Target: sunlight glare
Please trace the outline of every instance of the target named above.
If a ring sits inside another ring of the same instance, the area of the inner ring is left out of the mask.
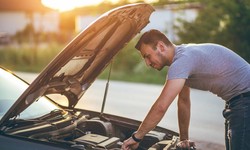
[[[121,0],[41,0],[42,4],[50,8],[58,10],[62,12],[63,11],[68,11],[78,7],[88,6],[93,5],[97,5],[101,3],[101,2],[108,1],[114,4],[119,2]],[[144,2],[149,3],[157,2],[160,0],[144,0]],[[131,3],[139,2],[138,1],[138,0],[127,0]]]
[[[55,9],[61,11],[68,11],[78,7],[94,5],[96,5],[102,2],[104,0],[42,0],[42,4],[53,9]]]
[[[145,3],[152,3],[159,2],[159,0],[144,0]],[[138,2],[138,0],[129,0],[130,3],[134,3]],[[112,0],[115,1],[120,1],[118,0]]]

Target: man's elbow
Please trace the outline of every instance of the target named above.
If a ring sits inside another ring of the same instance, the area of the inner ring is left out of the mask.
[[[157,112],[157,114],[165,114],[168,108],[169,107],[163,104],[158,103],[158,104],[155,105],[154,108]]]

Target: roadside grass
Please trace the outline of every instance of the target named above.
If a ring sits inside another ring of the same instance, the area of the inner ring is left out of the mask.
[[[166,77],[166,70],[161,71],[161,72],[151,69],[145,72],[133,72],[135,71],[128,72],[118,71],[114,70],[112,71],[110,76],[110,80],[122,81],[131,82],[143,83],[154,84],[159,84],[163,85],[165,83]],[[99,78],[102,79],[108,79],[109,69],[110,68],[107,68],[100,74]]]
[[[11,46],[5,46],[1,48],[0,49],[0,65],[1,65],[11,70],[29,72],[39,72],[57,55],[62,48],[62,46],[58,44],[54,43],[53,44],[47,45],[29,46],[31,45],[26,44]]]
[[[17,71],[37,73],[41,72],[63,48],[64,45],[56,43],[51,43],[49,44],[40,45],[34,46],[30,46],[30,44],[26,44],[11,46],[5,46],[0,48],[0,65],[10,70]],[[112,80],[117,80],[122,81],[143,83],[158,84],[164,84],[166,78],[166,74],[167,70],[160,71],[160,72],[153,69],[148,68],[145,64],[143,60],[138,52],[134,50],[134,43],[135,42],[130,43],[121,51],[116,56],[113,61],[112,70],[110,78]],[[97,77],[100,79],[107,79],[109,72],[109,66]]]

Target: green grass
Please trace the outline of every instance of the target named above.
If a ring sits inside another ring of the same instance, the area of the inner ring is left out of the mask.
[[[9,46],[0,48],[0,64],[5,67],[11,70],[19,71],[32,72],[39,72],[57,55],[62,48],[63,47],[57,44],[51,44],[48,46],[38,47],[40,46],[29,46],[25,44],[22,45],[14,46]]]
[[[143,72],[139,73],[135,72],[131,71],[132,72],[126,72],[113,70],[111,73],[110,79],[113,80],[123,81],[132,82],[144,83],[155,84],[164,84],[166,79],[166,70],[161,71],[161,72],[151,69],[146,72],[142,73]],[[108,78],[109,68],[108,68],[98,77],[101,79],[106,79]]]

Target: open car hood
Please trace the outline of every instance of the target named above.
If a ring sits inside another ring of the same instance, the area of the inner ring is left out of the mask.
[[[154,10],[152,6],[144,3],[134,4],[122,6],[112,10],[104,14],[91,24],[70,42],[58,55],[39,75],[30,85],[27,89],[18,99],[4,116],[1,120],[0,124],[19,114],[40,97],[45,95],[58,93],[66,96],[69,101],[69,108],[73,108],[85,92],[96,78],[110,62],[114,55],[120,50],[138,33],[149,23],[149,17]]]

